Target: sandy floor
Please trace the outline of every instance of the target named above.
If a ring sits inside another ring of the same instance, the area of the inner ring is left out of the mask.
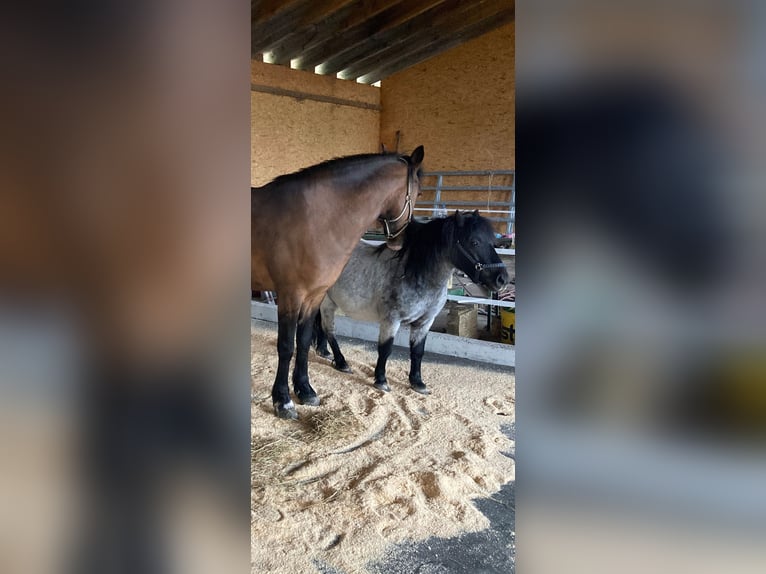
[[[472,503],[473,498],[490,496],[515,476],[513,461],[501,454],[514,446],[500,431],[500,426],[514,421],[514,378],[510,370],[426,354],[422,377],[433,393],[426,397],[409,390],[407,379],[409,363],[406,350],[396,348],[388,367],[388,379],[393,391],[385,395],[371,386],[376,355],[374,343],[340,341],[354,374],[339,373],[311,352],[309,369],[313,384],[323,403],[317,408],[298,406],[299,421],[281,421],[273,415],[270,392],[276,368],[276,327],[265,323],[252,328],[252,413],[253,459],[252,524],[252,572],[316,573],[319,565],[328,565],[348,574],[366,572],[365,565],[397,542],[483,530],[489,521]]]

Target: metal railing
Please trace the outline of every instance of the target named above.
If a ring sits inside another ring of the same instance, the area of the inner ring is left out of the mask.
[[[422,174],[423,178],[436,177],[436,185],[421,185],[421,191],[434,191],[434,200],[420,201],[416,202],[415,210],[422,213],[426,212],[435,217],[443,209],[455,208],[460,209],[477,209],[490,220],[497,223],[505,223],[506,234],[512,234],[515,219],[515,170],[481,170],[477,171],[445,171],[427,172]],[[486,178],[487,185],[445,185],[445,179],[457,177],[464,178],[469,177]],[[450,192],[478,192],[487,191],[487,201],[455,199],[448,198]],[[492,179],[496,176],[512,176],[512,185],[492,185]],[[502,201],[491,201],[492,192],[510,192],[510,199]]]

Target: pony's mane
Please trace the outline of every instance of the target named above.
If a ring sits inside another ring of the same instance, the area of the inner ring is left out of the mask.
[[[368,177],[383,164],[398,161],[399,157],[406,157],[396,153],[369,153],[352,155],[330,159],[315,165],[304,168],[292,173],[279,176],[268,185],[282,185],[291,183],[296,181],[337,174],[341,172],[349,176],[354,175],[355,179],[363,180]],[[356,169],[356,173],[351,172]]]
[[[395,258],[404,259],[404,276],[417,281],[420,277],[429,276],[434,273],[454,244],[458,234],[467,236],[479,229],[484,229],[491,233],[493,232],[490,222],[481,216],[476,216],[471,213],[463,213],[463,228],[459,229],[454,214],[447,217],[434,219],[424,223],[413,219],[405,230],[402,248],[396,252]],[[376,248],[377,254],[381,253],[387,248],[385,243]]]

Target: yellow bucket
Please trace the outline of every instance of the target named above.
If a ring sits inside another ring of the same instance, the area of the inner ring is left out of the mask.
[[[501,342],[508,344],[515,344],[515,308],[507,308],[503,307],[500,311],[501,325]]]

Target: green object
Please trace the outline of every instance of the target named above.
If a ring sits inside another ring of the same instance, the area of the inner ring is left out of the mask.
[[[465,289],[462,287],[457,287],[449,289],[448,290],[448,295],[465,296]]]

